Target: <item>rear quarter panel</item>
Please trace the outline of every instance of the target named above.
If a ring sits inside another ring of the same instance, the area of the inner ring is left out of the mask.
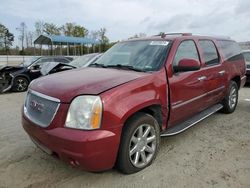
[[[245,76],[246,72],[246,63],[243,54],[240,54],[230,57],[228,60],[225,56],[222,51],[222,50],[219,45],[217,40],[215,40],[216,45],[218,49],[220,56],[222,60],[222,65],[226,72],[225,75],[227,89],[229,85],[231,80],[236,77],[238,76],[238,77],[242,78]],[[242,84],[241,85],[242,87]]]

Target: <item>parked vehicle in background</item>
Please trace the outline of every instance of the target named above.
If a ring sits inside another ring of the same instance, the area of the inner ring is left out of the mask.
[[[247,78],[246,82],[249,83],[250,83],[250,50],[246,50],[242,52],[244,53],[243,54],[245,58],[246,62],[246,74]]]
[[[58,72],[60,72],[77,68],[81,68],[89,66],[89,65],[97,60],[102,54],[100,53],[90,53],[92,54],[88,54],[78,57],[69,63],[65,64],[67,63],[60,62],[46,63],[42,66],[41,70],[41,74],[44,75],[52,74]]]
[[[32,82],[29,88],[22,113],[22,123],[25,130],[36,145],[49,154],[54,154],[64,161],[74,166],[79,166],[90,171],[102,171],[112,168],[115,164],[120,171],[127,174],[135,173],[149,166],[155,158],[160,144],[160,137],[177,135],[219,110],[229,114],[234,112],[237,106],[239,89],[245,84],[246,78],[245,73],[246,69],[244,58],[238,45],[235,41],[229,39],[200,36],[185,33],[183,34],[164,34],[157,36],[120,42],[115,45],[101,56],[97,61],[88,67],[42,77]]]
[[[34,79],[35,79],[41,76],[40,69],[42,64],[49,62],[62,62],[66,64],[73,60],[73,58],[69,57],[58,57],[55,56],[51,57],[36,57],[32,58],[29,60],[22,63],[18,66],[5,66],[0,69],[0,93],[2,93],[10,90],[18,92],[26,91],[30,82]]]

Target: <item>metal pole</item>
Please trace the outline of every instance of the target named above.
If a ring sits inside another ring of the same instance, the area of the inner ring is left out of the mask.
[[[62,57],[62,43],[60,43],[60,51]]]
[[[54,55],[53,50],[53,41],[51,44],[51,55],[53,56]]]
[[[69,44],[67,42],[67,56],[69,56]]]
[[[6,53],[7,55],[7,66],[8,64],[8,52]]]
[[[74,42],[74,56],[76,56],[76,47]]]
[[[33,49],[34,47],[33,51],[35,57],[36,54],[35,43]]]
[[[83,55],[83,45],[81,43],[81,55]]]

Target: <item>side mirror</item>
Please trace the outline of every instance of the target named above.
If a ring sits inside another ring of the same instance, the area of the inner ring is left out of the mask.
[[[178,72],[182,72],[191,71],[199,70],[200,68],[200,62],[196,61],[198,60],[191,59],[187,59],[183,58],[185,59],[181,59],[178,64],[178,66],[174,69]]]
[[[31,70],[39,70],[40,69],[40,65],[35,65],[31,67]]]

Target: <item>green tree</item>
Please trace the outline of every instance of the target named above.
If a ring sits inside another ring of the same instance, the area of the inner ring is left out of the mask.
[[[67,23],[65,24],[61,27],[61,29],[62,31],[65,36],[73,36],[74,30],[76,24],[74,23]]]
[[[100,44],[101,46],[101,51],[105,51],[108,43],[109,43],[109,40],[107,36],[106,37],[106,32],[107,32],[106,28],[101,28],[98,32]]]
[[[84,37],[88,35],[88,30],[84,27],[80,25],[76,25],[75,23],[68,23],[64,24],[61,28],[61,29],[64,35],[69,36],[80,37]]]
[[[0,47],[4,47],[5,51],[6,51],[6,55],[7,54],[10,48],[11,45],[12,47],[12,43],[14,40],[14,36],[13,34],[9,32],[8,27],[7,29],[4,25],[0,24]]]
[[[78,25],[77,24],[74,28],[73,32],[73,36],[78,37],[84,37],[88,35],[88,31],[85,27]]]
[[[61,29],[54,24],[52,23],[45,23],[44,25],[43,32],[47,34],[48,35],[60,35],[61,34],[60,30]]]

